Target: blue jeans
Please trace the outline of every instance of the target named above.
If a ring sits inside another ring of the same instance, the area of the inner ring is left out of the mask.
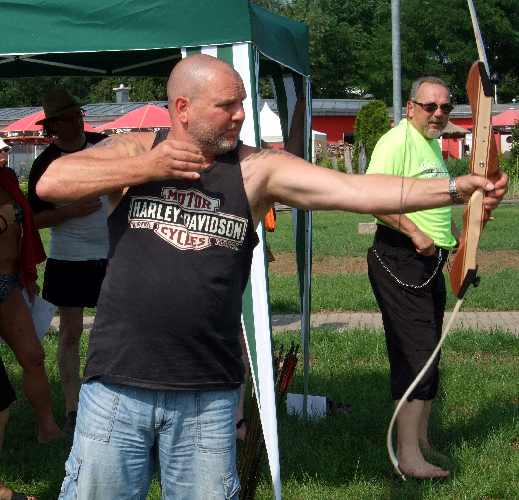
[[[202,391],[158,391],[92,381],[82,385],[73,446],[65,466],[66,476],[63,482],[59,499],[68,500],[145,499],[153,472],[158,460],[163,500],[208,500],[237,499],[240,486],[236,468],[236,447],[235,414],[240,390]]]

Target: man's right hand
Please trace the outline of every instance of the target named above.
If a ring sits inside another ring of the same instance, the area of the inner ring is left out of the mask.
[[[102,205],[100,198],[90,199],[92,200],[81,201],[75,202],[71,204],[66,206],[66,213],[68,218],[84,217],[93,213],[100,209]]]
[[[417,252],[418,253],[425,256],[432,256],[436,253],[436,248],[433,240],[421,231],[418,229],[409,235],[414,245]]]
[[[486,210],[494,210],[502,200],[508,189],[508,177],[500,168],[491,181],[483,177],[472,174],[456,177],[456,188],[458,192],[463,198],[465,202],[468,202],[473,192],[478,189],[482,189],[484,193],[483,204]]]
[[[151,177],[157,180],[168,179],[172,178],[176,179],[195,180],[199,179],[200,173],[210,165],[210,162],[205,159],[199,148],[191,144],[171,139],[166,139],[159,144],[144,155],[147,167],[149,169]]]

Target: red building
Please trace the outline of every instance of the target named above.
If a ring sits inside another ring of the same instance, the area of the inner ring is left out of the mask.
[[[344,136],[352,136],[354,132],[356,116],[361,107],[370,101],[363,99],[314,99],[312,109],[312,129],[327,133],[328,143],[339,143],[343,141]],[[450,120],[453,124],[470,132],[465,136],[450,136],[442,139],[442,149],[444,156],[458,158],[462,156],[464,151],[471,148],[472,114],[469,105],[457,105],[451,113]],[[505,129],[496,129],[495,134],[498,151],[503,151],[503,134],[510,133]],[[499,104],[493,106],[493,115],[498,114],[509,108],[519,109],[519,104]],[[406,116],[404,108],[401,116]],[[388,109],[389,114],[392,115],[392,110]]]

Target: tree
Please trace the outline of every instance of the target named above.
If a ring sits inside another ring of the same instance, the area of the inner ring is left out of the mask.
[[[362,107],[357,115],[355,126],[355,140],[353,156],[353,164],[354,168],[357,173],[363,173],[370,160],[374,148],[380,137],[390,129],[390,120],[387,108],[384,102],[379,100],[373,100]],[[360,160],[365,154],[365,165],[362,165]]]
[[[392,102],[391,18],[390,0],[263,0],[253,1],[274,12],[308,24],[310,33],[310,62],[314,97],[335,98],[359,97],[370,93],[390,106]],[[402,85],[404,101],[413,81],[420,76],[433,75],[443,78],[451,88],[454,102],[467,103],[465,83],[470,65],[478,58],[466,0],[406,0],[401,2]],[[519,96],[519,57],[512,56],[519,53],[519,2],[515,0],[477,0],[476,5],[491,69],[499,78],[497,90],[499,101],[504,102]],[[23,79],[0,81],[0,106],[38,105],[46,89],[54,82],[62,83],[85,102],[113,101],[112,88],[122,82],[118,78],[71,78],[53,78]],[[156,78],[142,78],[130,77],[123,81],[132,87],[131,99],[145,101],[165,98],[163,80]],[[262,93],[269,97],[269,90],[263,85]]]
[[[386,0],[281,0],[257,0],[260,4],[279,13],[308,24],[310,31],[310,58],[314,97],[357,97],[369,92],[389,105],[392,101],[391,28],[390,2]],[[423,75],[434,75],[443,78],[450,86],[455,102],[466,102],[465,83],[470,65],[478,58],[466,0],[406,0],[401,6],[402,84],[405,99],[413,80]],[[515,0],[477,0],[476,6],[492,72],[499,76],[498,93],[501,101],[508,101],[519,95],[519,59],[509,55],[519,53],[519,2]]]

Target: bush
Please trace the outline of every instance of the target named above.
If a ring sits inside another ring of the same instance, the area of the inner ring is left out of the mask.
[[[467,158],[456,159],[454,158],[449,158],[446,162],[447,168],[450,175],[455,177],[456,176],[464,175],[468,174],[469,170],[469,166],[470,160]]]
[[[366,168],[368,165],[374,148],[380,137],[390,129],[390,120],[386,105],[381,100],[373,100],[362,107],[357,115],[354,134],[355,140],[353,155],[353,168],[356,173],[360,172],[359,159],[362,147],[364,148],[366,159]]]
[[[317,164],[325,168],[333,169],[335,168],[334,163],[331,157],[327,156],[325,156],[318,161],[317,160]]]

